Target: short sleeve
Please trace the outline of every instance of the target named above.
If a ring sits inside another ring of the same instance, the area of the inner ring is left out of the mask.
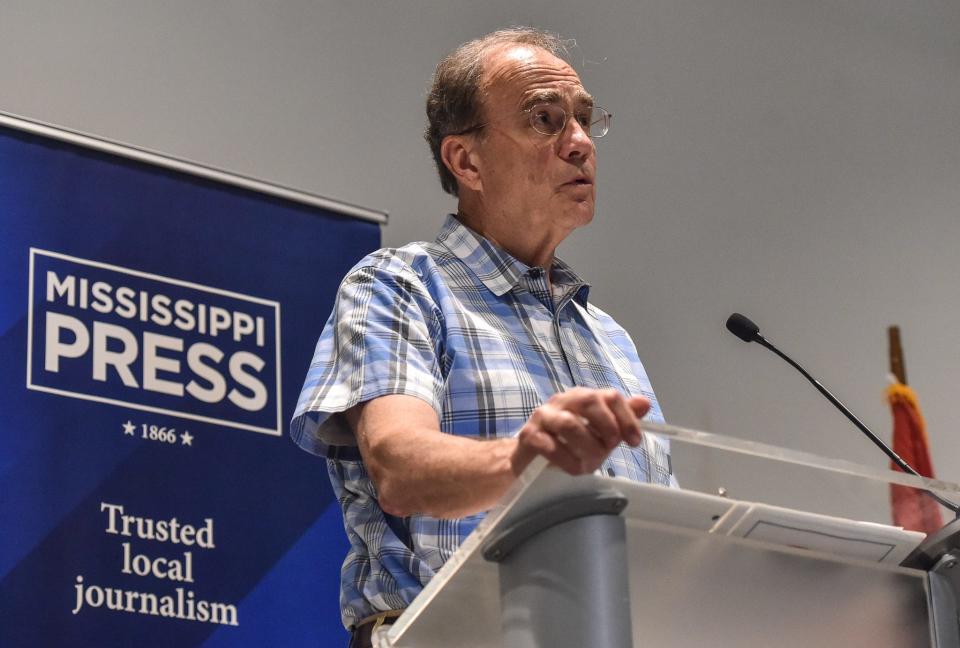
[[[439,360],[442,343],[437,308],[421,279],[407,264],[395,257],[368,260],[373,265],[360,265],[352,270],[341,283],[332,312],[320,336],[291,424],[291,436],[300,447],[316,455],[334,457],[341,448],[356,446],[356,439],[340,413],[358,404],[381,396],[395,394],[411,395],[424,400],[440,414],[443,383]]]

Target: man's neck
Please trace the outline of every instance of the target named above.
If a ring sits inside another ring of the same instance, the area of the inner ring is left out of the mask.
[[[529,227],[519,226],[524,221],[503,216],[499,218],[486,214],[479,215],[478,211],[474,209],[467,210],[461,203],[456,217],[465,225],[530,267],[543,267],[547,272],[547,277],[553,263],[556,249],[564,237],[550,236],[549,232],[530,231]]]

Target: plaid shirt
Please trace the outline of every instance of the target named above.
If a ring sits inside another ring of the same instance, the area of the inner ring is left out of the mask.
[[[482,514],[449,521],[420,515],[400,519],[384,512],[356,447],[356,441],[340,413],[357,404],[388,394],[404,394],[422,399],[436,411],[442,432],[479,440],[515,436],[534,408],[556,393],[572,387],[614,388],[627,395],[644,395],[654,403],[647,419],[663,421],[660,409],[630,337],[611,317],[586,301],[590,287],[559,259],[551,267],[552,295],[542,269],[525,265],[449,216],[435,243],[413,243],[398,249],[381,249],[360,261],[343,280],[332,313],[320,337],[291,425],[292,438],[304,449],[327,458],[329,476],[340,503],[351,547],[342,568],[341,606],[344,625],[348,628],[372,613],[406,607],[482,519]],[[674,484],[666,445],[649,434],[636,450],[621,443],[600,468],[605,474],[667,485]]]

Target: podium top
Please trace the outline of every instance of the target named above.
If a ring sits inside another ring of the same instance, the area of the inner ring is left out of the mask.
[[[851,600],[864,584],[885,579],[887,584],[920,582],[920,571],[900,567],[900,561],[923,539],[923,534],[890,526],[890,486],[932,490],[948,500],[960,502],[959,485],[700,431],[646,422],[643,429],[669,441],[679,489],[598,475],[569,477],[537,457],[393,627],[377,636],[380,646],[449,645],[459,630],[447,623],[462,601],[469,599],[477,637],[485,633],[478,630],[500,622],[496,597],[480,595],[499,590],[496,566],[483,558],[484,547],[498,531],[553,502],[609,491],[628,499],[625,515],[632,549],[642,551],[643,543],[664,534],[658,545],[691,543],[681,560],[701,559],[708,545],[722,563],[758,551],[778,564],[804,573],[808,564],[844,564],[865,574],[849,593]],[[953,515],[941,508],[945,522]]]
[[[917,501],[933,499],[919,493],[927,489],[949,501],[960,504],[960,485],[940,480],[919,477],[881,467],[867,466],[848,461],[707,432],[654,423],[644,423],[644,429],[671,442],[673,466],[681,488],[707,494],[726,496],[736,500],[753,502],[885,525],[891,524],[890,494],[892,486],[901,486],[915,494]],[[952,512],[938,504],[944,523],[955,518]],[[878,453],[878,462],[885,461]]]

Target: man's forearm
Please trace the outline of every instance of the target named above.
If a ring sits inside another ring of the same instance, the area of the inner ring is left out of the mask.
[[[367,467],[378,490],[378,498],[382,509],[394,515],[405,516],[420,512],[439,518],[456,518],[488,510],[497,502],[529,460],[518,464],[516,453],[517,441],[511,438],[486,441],[453,436],[427,429],[406,431],[401,435],[390,435],[368,445]]]

